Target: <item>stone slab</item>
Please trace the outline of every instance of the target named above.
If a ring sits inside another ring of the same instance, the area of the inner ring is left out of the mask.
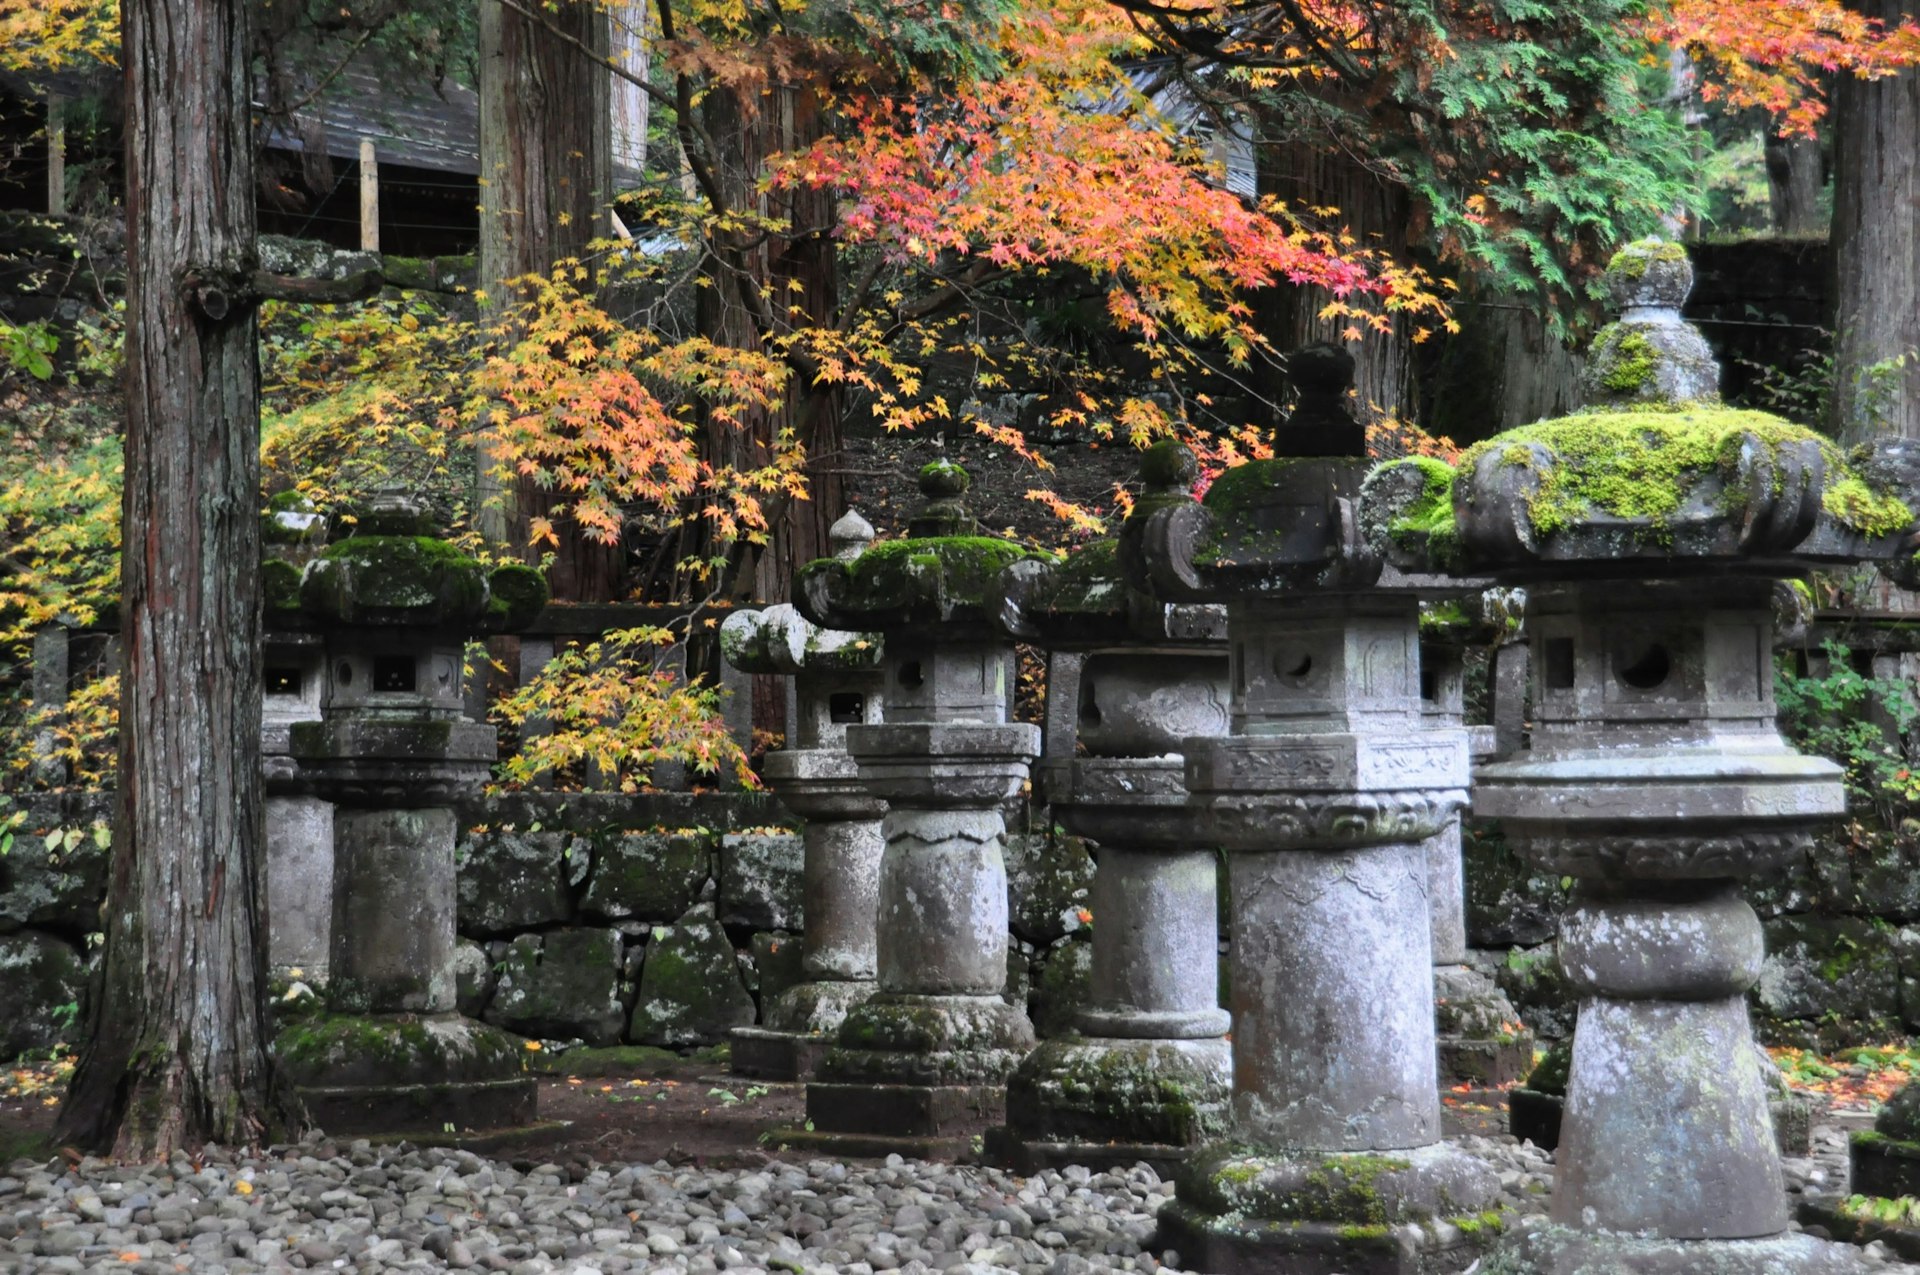
[[[1061,1170],[1071,1165],[1085,1166],[1096,1171],[1122,1171],[1144,1161],[1164,1180],[1170,1178],[1191,1155],[1191,1147],[1152,1143],[1071,1141],[1049,1141],[1023,1137],[1006,1126],[995,1126],[985,1131],[983,1160],[1027,1177],[1047,1169]]]
[[[1445,1223],[1429,1225],[1359,1226],[1319,1222],[1292,1223],[1208,1217],[1175,1200],[1159,1212],[1157,1233],[1149,1248],[1152,1252],[1176,1251],[1179,1267],[1222,1275],[1421,1275],[1440,1268],[1435,1261],[1451,1250],[1468,1250],[1445,1268],[1457,1270],[1469,1265],[1473,1247],[1466,1233]]]
[[[1851,1188],[1853,1193],[1876,1197],[1899,1197],[1920,1195],[1920,1143],[1903,1141],[1870,1131],[1857,1131],[1850,1136]]]
[[[1559,1225],[1536,1225],[1508,1239],[1482,1264],[1480,1275],[1862,1275],[1868,1268],[1859,1251],[1847,1245],[1825,1242],[1801,1233],[1742,1240],[1676,1240],[1646,1239],[1604,1232],[1583,1232]]]
[[[531,1076],[511,1079],[397,1086],[303,1087],[297,1090],[315,1124],[334,1136],[405,1131],[444,1132],[450,1123],[457,1130],[491,1131],[525,1125],[535,1120],[538,1085]]]
[[[818,1132],[915,1138],[941,1138],[980,1133],[1005,1117],[1005,1088],[987,1085],[881,1085],[812,1083],[807,1090],[807,1116]]]
[[[1443,1088],[1464,1084],[1487,1088],[1500,1088],[1525,1078],[1533,1067],[1533,1045],[1530,1037],[1514,1041],[1483,1040],[1441,1037],[1437,1042],[1439,1077]]]
[[[832,1035],[785,1032],[755,1027],[734,1028],[730,1036],[730,1070],[733,1075],[757,1079],[791,1082],[808,1080],[816,1073],[822,1060],[835,1043]]]

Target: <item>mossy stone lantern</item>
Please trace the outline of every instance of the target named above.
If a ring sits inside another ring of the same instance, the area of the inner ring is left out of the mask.
[[[1484,1267],[1491,1272],[1823,1272],[1855,1269],[1855,1251],[1792,1233],[1768,1111],[1769,1086],[1753,1044],[1745,1000],[1764,959],[1761,925],[1739,890],[1744,881],[1803,854],[1814,829],[1846,808],[1839,767],[1795,752],[1776,730],[1772,662],[1776,580],[1863,562],[1908,560],[1912,479],[1895,455],[1848,454],[1809,429],[1707,400],[1692,372],[1656,370],[1655,383],[1690,386],[1691,401],[1645,401],[1514,430],[1477,445],[1461,456],[1444,519],[1413,509],[1384,484],[1373,513],[1398,551],[1446,555],[1460,572],[1525,587],[1537,686],[1530,751],[1482,767],[1474,788],[1474,813],[1502,820],[1508,841],[1545,872],[1577,881],[1560,933],[1560,964],[1579,1001],[1549,1223],[1510,1237]],[[1645,268],[1673,272],[1666,286],[1684,296],[1685,258],[1662,257]]]
[[[1425,840],[1443,830],[1467,801],[1468,741],[1464,728],[1429,724],[1420,693],[1419,607],[1434,581],[1388,572],[1362,525],[1363,458],[1295,456],[1230,468],[1214,480],[1203,503],[1179,499],[1127,523],[1121,556],[1131,578],[1165,601],[1225,604],[1230,662],[1229,734],[1185,740],[1186,779],[1199,843],[1225,849],[1231,910],[1232,1116],[1227,1137],[1202,1147],[1179,1173],[1176,1198],[1161,1210],[1158,1246],[1178,1250],[1184,1265],[1207,1271],[1406,1272],[1465,1233],[1447,1219],[1482,1211],[1497,1195],[1497,1180],[1484,1166],[1442,1142]]]
[[[299,585],[300,614],[324,638],[326,687],[322,718],[289,727],[289,751],[304,787],[334,804],[333,918],[328,993],[330,1016],[288,1025],[275,1044],[282,1064],[318,1122],[332,1132],[402,1131],[437,1136],[447,1125],[478,1130],[526,1124],[535,1110],[518,1039],[454,1013],[455,802],[482,782],[495,758],[495,729],[463,718],[464,643],[474,634],[510,630],[529,621],[546,601],[545,581],[528,567],[508,566],[491,571],[438,535],[420,504],[388,492],[359,509],[353,535],[337,540],[305,566]]]
[[[1013,645],[993,624],[999,571],[1030,553],[1014,542],[981,534],[961,503],[969,479],[960,467],[942,462],[923,468],[919,485],[926,502],[903,539],[878,543],[851,560],[824,559],[808,564],[796,575],[797,606],[816,625],[883,636],[885,722],[847,725],[846,742],[868,793],[887,803],[877,911],[878,991],[849,1013],[807,1096],[811,1129],[782,1132],[793,1145],[823,1145],[849,1153],[957,1154],[1003,1111],[1005,1078],[1035,1041],[1027,1015],[1003,999],[1008,921],[1002,807],[1020,792],[1040,745],[1037,727],[1010,721]]]
[[[881,859],[885,843],[881,826],[886,804],[868,792],[845,745],[848,727],[882,721],[882,638],[877,634],[819,628],[790,605],[783,604],[729,615],[721,630],[722,649],[730,665],[748,673],[785,675],[792,679],[794,695],[787,745],[766,755],[763,772],[782,804],[804,820],[802,967],[807,978],[774,998],[759,1026],[734,1029],[730,1069],[740,1075],[789,1081],[809,1078],[850,1010],[876,991],[877,963],[875,924]],[[873,528],[851,511],[829,531],[836,561],[852,561],[873,541]]]
[[[1144,1159],[1165,1169],[1183,1160],[1200,1140],[1223,1131],[1230,1088],[1229,1015],[1219,1007],[1217,855],[1194,834],[1186,800],[1183,748],[1187,739],[1226,733],[1228,697],[1224,610],[1216,605],[1163,603],[1129,587],[1119,567],[1118,540],[1103,540],[1075,550],[1062,562],[1022,561],[1002,572],[1003,623],[1012,637],[1081,653],[1076,751],[1046,782],[1052,818],[1068,832],[1099,843],[1091,903],[1094,922],[1090,996],[1074,1022],[1080,1035],[1046,1040],[1022,1062],[1008,1083],[1008,1124],[987,1134],[988,1153],[1024,1172],[1070,1164],[1125,1166]],[[1190,452],[1164,442],[1143,457],[1144,507],[1183,496],[1198,476]]]

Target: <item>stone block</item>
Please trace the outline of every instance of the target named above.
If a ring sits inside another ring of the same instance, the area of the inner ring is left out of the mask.
[[[1849,845],[1851,852],[1848,860],[1856,904],[1851,910],[1866,912],[1895,923],[1920,919],[1920,844],[1909,837],[1883,833],[1855,838]]]
[[[1043,947],[1079,928],[1078,911],[1088,906],[1095,867],[1087,842],[1077,837],[1036,833],[1007,836],[1004,849],[1006,864],[1011,925],[1018,938]]]
[[[324,982],[331,952],[334,857],[334,809],[332,803],[316,797],[275,795],[266,797],[264,814],[267,848],[267,881],[270,967],[279,972],[300,969],[309,981]]]
[[[802,906],[804,841],[798,834],[743,833],[726,835],[721,843],[719,885],[719,913],[722,923],[758,929],[804,929]]]
[[[595,839],[593,868],[580,909],[588,917],[598,920],[672,921],[692,907],[712,872],[713,838],[703,831],[650,832],[616,828],[604,831]]]
[[[1056,945],[1046,954],[1031,994],[1030,1014],[1036,1034],[1042,1038],[1056,1037],[1074,1032],[1076,1013],[1089,1003],[1092,965],[1092,942],[1066,941]]]
[[[620,997],[621,947],[620,934],[610,929],[558,929],[541,935],[521,935],[511,942],[494,993],[484,1015],[485,1021],[528,1037],[584,1040],[591,1045],[619,1044],[626,1013]]]
[[[485,949],[478,944],[464,940],[457,940],[451,965],[455,988],[457,1012],[466,1017],[480,1018],[493,992],[496,981],[494,962]]]
[[[457,869],[458,927],[461,933],[476,936],[502,934],[571,920],[570,876],[587,868],[588,842],[563,829],[481,828],[462,835],[456,855]]]
[[[757,991],[763,1019],[767,1007],[789,988],[808,979],[802,964],[804,940],[785,931],[756,932],[751,938],[752,963],[757,979]]]
[[[87,985],[87,963],[80,950],[52,935],[30,931],[0,937],[0,1060],[10,1059],[26,1051],[44,1049],[60,1041],[77,1039],[78,1005]]]
[[[735,952],[709,906],[700,905],[669,926],[656,927],[647,948],[628,1037],[633,1043],[678,1046],[719,1042],[733,1027],[753,1024],[756,1008],[740,977]]]
[[[1864,918],[1805,915],[1775,919],[1763,925],[1767,955],[1754,995],[1763,1034],[1786,1025],[1839,1021],[1847,1026],[1840,1030],[1877,1036],[1891,1030],[1900,1013],[1900,972],[1893,931]]]

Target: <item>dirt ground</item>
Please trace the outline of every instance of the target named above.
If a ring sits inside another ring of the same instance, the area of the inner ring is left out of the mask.
[[[803,1124],[805,1085],[752,1081],[728,1075],[725,1062],[707,1058],[605,1059],[583,1054],[581,1066],[569,1070],[564,1057],[552,1060],[555,1072],[540,1079],[539,1113],[542,1121],[565,1124],[536,1136],[476,1147],[499,1160],[534,1163],[650,1163],[661,1160],[705,1168],[726,1168],[763,1163],[778,1145],[771,1131]],[[19,1154],[37,1157],[54,1151],[49,1142],[65,1077],[65,1067],[25,1063],[0,1073],[0,1169]],[[1506,1110],[1498,1094],[1449,1094],[1444,1097],[1449,1132],[1504,1133]]]

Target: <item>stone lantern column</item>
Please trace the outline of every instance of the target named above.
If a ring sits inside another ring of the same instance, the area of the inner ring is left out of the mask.
[[[1097,841],[1090,999],[1077,1016],[1078,1036],[1046,1040],[1022,1062],[1008,1082],[1007,1124],[987,1133],[987,1152],[1023,1173],[1062,1165],[1125,1166],[1144,1159],[1165,1169],[1183,1160],[1202,1138],[1223,1132],[1230,1089],[1229,1015],[1219,1007],[1217,855],[1191,832],[1181,751],[1187,739],[1225,734],[1228,697],[1224,612],[1217,606],[1159,603],[1129,588],[1121,577],[1114,540],[1084,546],[1063,563],[1021,562],[1001,574],[1008,632],[1060,651],[1085,651],[1078,691],[1077,751],[1049,781],[1052,818],[1068,832]],[[1164,443],[1143,462],[1149,502],[1185,492],[1197,476],[1189,453]]]
[[[731,1070],[745,1076],[791,1081],[810,1078],[850,1009],[876,991],[877,963],[875,924],[881,859],[885,845],[881,824],[886,804],[868,793],[845,746],[848,726],[882,721],[880,635],[818,628],[788,604],[729,615],[721,632],[727,662],[745,673],[783,673],[793,678],[794,701],[788,746],[765,757],[764,773],[783,805],[805,821],[803,880],[804,929],[802,966],[808,980],[787,989],[765,1009],[762,1025],[732,1031]],[[829,529],[836,561],[852,561],[873,540],[873,528],[851,511]]]
[[[1002,1115],[1005,1079],[1035,1040],[1026,1014],[1003,1000],[1008,920],[1001,806],[1020,791],[1040,744],[1037,727],[1008,721],[1012,682],[1012,644],[990,623],[998,571],[1029,553],[1013,543],[982,535],[959,501],[970,482],[960,467],[937,461],[920,473],[925,505],[903,539],[879,543],[850,561],[820,560],[802,568],[795,583],[801,612],[827,628],[879,632],[885,641],[885,723],[848,725],[846,739],[868,793],[887,803],[876,921],[878,992],[850,1012],[807,1095],[810,1130],[782,1131],[781,1140],[853,1154],[959,1154],[981,1127]]]
[[[509,630],[532,618],[546,600],[545,582],[531,569],[511,565],[491,572],[441,538],[419,505],[387,494],[360,511],[354,535],[331,546],[306,566],[299,583],[300,610],[324,639],[327,683],[321,720],[291,724],[288,749],[307,790],[334,803],[331,952],[326,1017],[289,1024],[275,1042],[280,1064],[321,1126],[334,1133],[401,1132],[436,1138],[448,1127],[483,1130],[526,1124],[534,1114],[535,1093],[517,1037],[456,1015],[452,958],[455,936],[455,801],[483,780],[495,758],[494,728],[463,718],[464,643],[471,633]]]
[[[1496,1088],[1523,1079],[1533,1066],[1534,1037],[1520,1024],[1518,1012],[1492,979],[1469,965],[1461,824],[1457,816],[1425,843],[1432,931],[1439,1081],[1442,1087]],[[1445,731],[1467,729],[1470,763],[1476,767],[1488,761],[1496,748],[1492,727],[1465,728],[1464,652],[1474,634],[1467,612],[1479,608],[1480,598],[1471,595],[1457,604],[1447,604],[1423,614],[1420,653],[1421,690],[1427,728]]]
[[[1745,999],[1764,960],[1761,925],[1739,891],[1741,882],[1802,853],[1814,827],[1845,809],[1839,768],[1793,751],[1776,731],[1772,663],[1774,581],[1821,567],[1908,557],[1912,483],[1876,459],[1859,468],[1822,436],[1773,417],[1718,407],[1694,360],[1701,343],[1678,320],[1608,329],[1598,340],[1590,375],[1634,410],[1598,410],[1505,433],[1466,452],[1445,506],[1377,476],[1377,521],[1401,550],[1443,546],[1461,572],[1526,586],[1537,686],[1531,750],[1485,766],[1474,789],[1474,812],[1503,820],[1510,843],[1547,871],[1576,878],[1574,906],[1562,917],[1559,960],[1580,1001],[1549,1223],[1512,1236],[1486,1264],[1488,1272],[1825,1272],[1857,1269],[1857,1252],[1791,1232],[1768,1110],[1769,1086],[1751,1036]],[[1649,242],[1622,250],[1607,280],[1631,316],[1677,310],[1691,278],[1683,251]],[[1646,386],[1683,385],[1687,402],[1661,401]]]
[[[1177,1198],[1161,1211],[1158,1247],[1177,1249],[1184,1265],[1207,1271],[1413,1272],[1419,1254],[1462,1238],[1444,1219],[1485,1209],[1498,1192],[1492,1173],[1440,1141],[1426,840],[1451,823],[1466,800],[1467,733],[1426,723],[1419,688],[1417,582],[1381,580],[1381,558],[1360,534],[1361,459],[1298,457],[1243,465],[1216,478],[1203,504],[1175,503],[1128,523],[1122,545],[1130,571],[1164,600],[1225,602],[1230,652],[1230,734],[1185,741],[1186,777],[1201,841],[1226,848],[1232,913],[1233,1113],[1229,1138],[1201,1149],[1179,1175]]]

